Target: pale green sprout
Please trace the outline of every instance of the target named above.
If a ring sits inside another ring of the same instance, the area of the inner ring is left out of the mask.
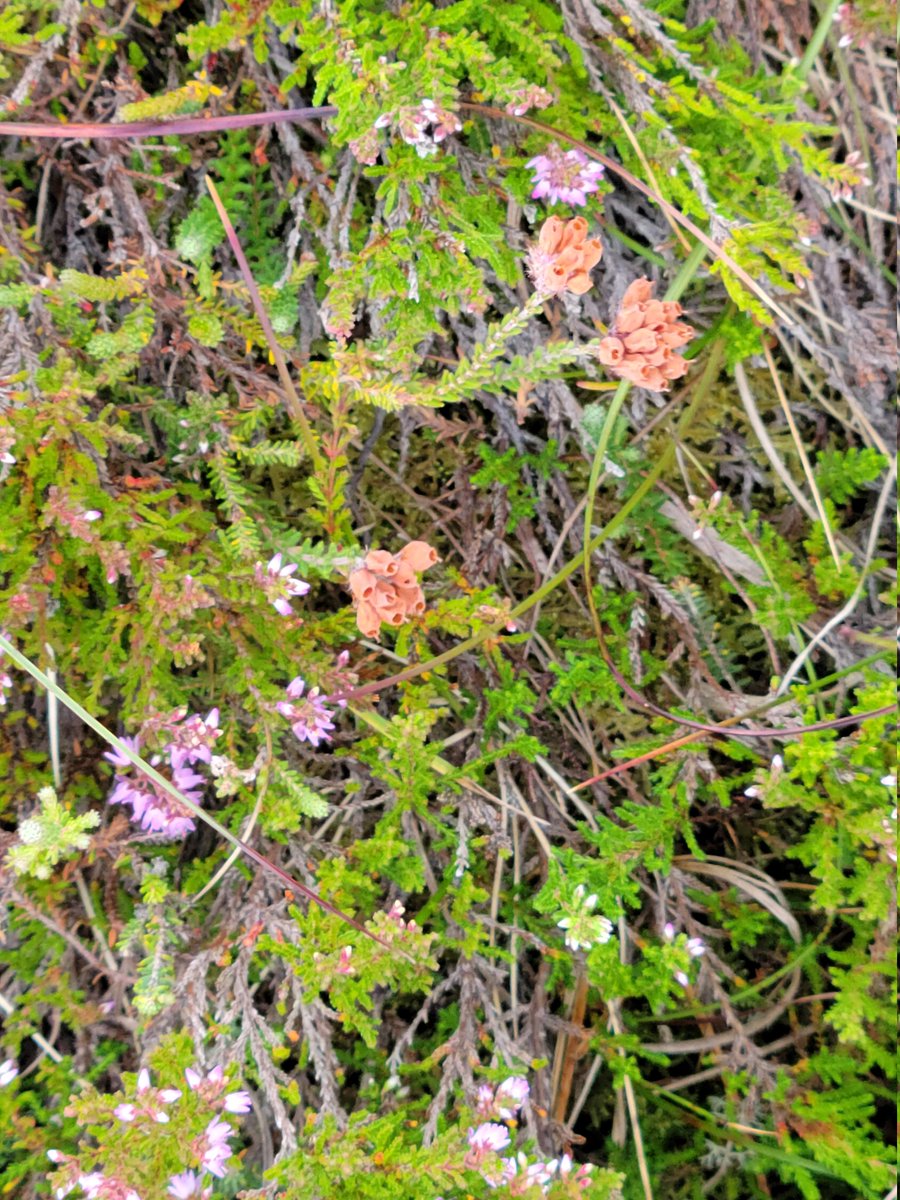
[[[87,830],[95,828],[99,823],[99,815],[93,811],[78,815],[71,814],[61,804],[53,787],[45,787],[38,792],[39,810],[20,824],[18,831],[19,843],[10,849],[7,856],[7,865],[19,874],[33,876],[39,879],[48,879],[59,862],[88,847],[90,840]]]

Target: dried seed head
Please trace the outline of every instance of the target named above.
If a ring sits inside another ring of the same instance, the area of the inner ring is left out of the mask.
[[[672,301],[659,301],[652,298],[653,284],[644,277],[633,282],[626,291],[609,335],[601,341],[597,353],[599,361],[620,377],[649,390],[665,391],[671,381],[684,375],[689,364],[676,351],[695,336],[694,328],[677,320],[682,314],[681,305]]]
[[[350,573],[348,582],[356,605],[357,625],[364,636],[377,638],[382,624],[397,628],[411,617],[421,615],[425,610],[425,598],[416,576],[439,561],[437,552],[425,541],[413,541],[394,556],[385,550],[369,551],[364,560],[364,564]]]
[[[565,222],[556,217],[550,217],[541,228],[537,244],[531,247],[528,258],[529,273],[538,291],[553,295],[559,295],[566,291],[579,295],[584,294],[593,285],[588,272],[599,262],[602,255],[602,246],[598,238],[586,240],[587,222],[580,216]]]

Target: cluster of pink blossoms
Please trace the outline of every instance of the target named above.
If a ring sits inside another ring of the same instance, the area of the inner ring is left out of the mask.
[[[138,770],[123,753],[114,749],[103,756],[117,768],[113,789],[108,798],[109,804],[121,804],[131,808],[131,819],[147,832],[173,839],[183,837],[196,828],[195,822],[186,809],[157,783]],[[183,710],[175,713],[163,726],[169,739],[160,752],[152,755],[148,761],[167,775],[174,786],[195,804],[200,805],[205,779],[191,768],[194,763],[210,764],[213,746],[220,735],[218,709],[213,708],[205,718],[194,713],[183,721]],[[140,737],[122,737],[123,743],[136,754],[140,748]],[[155,723],[151,721],[146,726],[152,730]]]
[[[316,749],[321,742],[330,742],[334,724],[334,708],[346,708],[347,702],[340,693],[352,690],[358,679],[355,673],[347,669],[350,657],[346,650],[338,654],[334,667],[326,669],[321,677],[330,691],[330,695],[323,694],[318,686],[307,689],[305,680],[299,676],[295,677],[286,688],[287,701],[278,702],[276,706],[279,713],[291,722],[292,731],[298,740],[308,742]]]
[[[213,1191],[207,1177],[225,1178],[227,1171],[227,1163],[232,1154],[230,1140],[236,1131],[216,1112],[205,1129],[189,1146],[196,1168],[188,1168],[169,1177],[167,1191],[174,1200],[207,1200]],[[50,1149],[47,1157],[61,1169],[54,1194],[57,1200],[62,1199],[78,1186],[89,1200],[143,1200],[127,1182],[101,1171],[82,1172],[78,1159]],[[138,1075],[134,1100],[121,1103],[113,1110],[116,1118],[126,1124],[169,1124],[170,1118],[167,1107],[176,1104],[183,1094],[179,1088],[152,1088],[149,1072],[143,1068]],[[227,1086],[222,1066],[216,1066],[204,1076],[191,1067],[184,1071],[187,1085],[210,1109],[233,1114],[245,1114],[251,1110],[251,1097],[247,1091],[224,1092]]]
[[[458,132],[463,126],[454,111],[437,104],[433,99],[425,98],[416,106],[405,106],[394,112],[383,113],[375,120],[375,128],[380,129],[395,124],[402,140],[415,149],[420,158],[435,154],[440,143],[452,134]]]
[[[586,204],[588,195],[598,190],[599,182],[604,173],[603,165],[592,161],[579,149],[564,151],[554,143],[542,154],[530,159],[526,165],[534,171],[534,186],[530,196],[534,199],[544,199],[552,204],[559,202],[580,207]]]
[[[279,712],[291,722],[292,731],[299,741],[307,741],[316,749],[321,742],[331,741],[331,732],[335,727],[332,719],[333,713],[328,707],[325,696],[320,695],[318,688],[314,687],[304,694],[306,686],[303,678],[298,676],[288,686],[286,690],[288,700],[279,702],[276,706]]]
[[[86,510],[80,505],[72,502],[67,491],[59,486],[54,485],[49,488],[42,522],[46,528],[55,522],[67,529],[70,535],[85,540],[91,540],[92,536],[90,525],[103,517],[99,510]]]
[[[295,563],[283,563],[283,555],[279,551],[264,566],[260,561],[255,564],[255,577],[257,585],[275,609],[283,616],[291,616],[293,612],[290,602],[290,598],[305,595],[310,589],[310,585],[304,581],[292,578],[299,566]]]
[[[477,1114],[486,1119],[476,1127],[469,1129],[467,1136],[469,1150],[465,1161],[467,1167],[478,1169],[490,1187],[507,1186],[511,1195],[524,1195],[537,1184],[545,1192],[557,1179],[571,1179],[580,1189],[588,1186],[591,1167],[586,1164],[575,1169],[570,1155],[564,1155],[559,1159],[530,1161],[524,1153],[498,1159],[499,1153],[511,1144],[509,1127],[499,1121],[513,1121],[528,1099],[530,1091],[527,1080],[516,1075],[502,1082],[495,1088],[487,1084],[479,1087],[476,1106]]]

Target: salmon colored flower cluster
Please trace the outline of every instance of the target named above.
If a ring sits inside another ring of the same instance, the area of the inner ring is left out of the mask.
[[[357,625],[364,636],[377,638],[383,623],[396,628],[412,617],[425,611],[425,600],[417,576],[439,561],[437,552],[425,541],[412,541],[395,555],[383,550],[370,551],[366,556],[362,566],[351,572],[348,580],[356,608]]]
[[[549,218],[542,226],[537,243],[530,248],[528,262],[529,273],[538,292],[557,296],[566,291],[579,295],[586,293],[592,285],[589,272],[599,262],[602,255],[602,246],[598,238],[586,239],[588,225],[582,216],[566,221],[554,216]]]
[[[599,361],[621,378],[653,391],[665,391],[671,381],[685,375],[688,363],[676,350],[695,337],[695,329],[678,321],[683,309],[677,302],[652,299],[653,284],[644,277],[632,283],[626,291],[612,329],[598,346]]]

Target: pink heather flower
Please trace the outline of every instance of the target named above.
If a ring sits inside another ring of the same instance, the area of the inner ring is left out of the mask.
[[[352,946],[344,946],[340,952],[337,968],[337,974],[344,975],[351,975],[354,970],[351,960],[353,950]]]
[[[6,692],[12,688],[13,682],[12,678],[8,673],[0,671],[0,707],[6,706],[7,701]]]
[[[212,708],[205,718],[195,714],[190,715],[183,723],[172,728],[171,745],[181,751],[181,761],[189,764],[199,761],[209,764],[212,756],[212,747],[223,732],[218,728],[219,718],[219,708]]]
[[[138,1072],[136,1083],[136,1092],[137,1102],[123,1102],[113,1110],[115,1117],[126,1123],[131,1123],[140,1118],[148,1118],[158,1123],[169,1123],[169,1116],[161,1109],[160,1104],[169,1104],[179,1100],[182,1094],[179,1089],[167,1088],[156,1090],[151,1087],[150,1073],[145,1067]]]
[[[540,1161],[529,1163],[525,1154],[520,1152],[516,1157],[502,1159],[502,1177],[487,1180],[494,1187],[503,1182],[512,1196],[527,1195],[536,1184],[545,1191],[552,1174],[544,1163]]]
[[[559,202],[575,206],[585,206],[588,195],[598,190],[598,180],[605,174],[603,165],[592,161],[579,149],[564,151],[556,144],[551,144],[544,153],[529,160],[526,165],[534,171],[534,187],[531,193],[532,199],[545,199],[551,204]]]
[[[549,106],[552,102],[553,97],[545,88],[533,84],[520,88],[514,92],[505,106],[505,111],[514,116],[521,116],[530,109],[543,109]]]
[[[217,1102],[223,1089],[226,1085],[223,1066],[219,1064],[211,1069],[204,1079],[198,1071],[190,1067],[185,1070],[185,1075],[189,1088],[210,1103]],[[221,1101],[225,1110],[235,1114],[242,1114],[250,1111],[252,1107],[252,1098],[248,1092],[243,1090],[230,1093]]]
[[[525,1103],[529,1097],[530,1089],[528,1082],[524,1077],[511,1077],[501,1083],[497,1089],[494,1101],[498,1116],[504,1120],[511,1120]]]
[[[92,1198],[97,1196],[101,1187],[107,1182],[106,1177],[101,1172],[92,1172],[92,1173],[80,1176],[77,1181],[77,1185],[85,1192],[86,1196]]]
[[[233,1133],[232,1127],[215,1116],[208,1125],[201,1140],[201,1164],[205,1170],[218,1178],[224,1178],[227,1173],[226,1163],[231,1154],[229,1139]]]
[[[189,1169],[180,1174],[170,1177],[167,1192],[176,1200],[206,1200],[212,1194],[212,1186],[203,1187],[202,1177]]]
[[[335,727],[332,719],[333,714],[326,704],[326,698],[320,695],[318,688],[311,688],[304,699],[305,680],[298,676],[288,686],[286,692],[291,701],[281,701],[276,706],[279,712],[291,722],[292,730],[299,741],[307,741],[316,748],[323,741],[331,741],[330,733]]]
[[[132,761],[118,749],[114,747],[113,749],[104,753],[103,757],[117,767],[124,769],[129,769],[133,767]],[[139,754],[140,741],[139,737],[122,736],[118,739],[135,754]]]
[[[182,837],[196,828],[194,820],[178,802],[154,782],[144,775],[128,776],[117,774],[113,790],[108,798],[109,804],[123,804],[132,807],[132,819],[146,831],[173,839]],[[204,783],[203,778],[180,763],[178,751],[172,750],[169,774],[173,785],[194,803],[200,805],[203,793],[198,787]],[[163,760],[155,755],[150,764],[158,767]],[[115,757],[107,753],[106,757],[115,762]]]
[[[861,151],[857,150],[847,154],[843,163],[842,178],[833,183],[831,194],[834,200],[846,199],[851,197],[856,186],[871,186],[871,180],[868,173],[869,169]]]
[[[283,616],[291,616],[293,611],[288,598],[305,595],[310,589],[310,584],[290,577],[299,569],[296,563],[283,564],[283,556],[280,551],[274,555],[264,568],[262,563],[257,563],[255,567],[256,582],[274,608]]]
[[[0,1087],[8,1086],[18,1075],[18,1068],[13,1059],[9,1058],[0,1063]]]
[[[688,939],[685,948],[690,956],[693,958],[701,957],[705,952],[706,948],[702,939],[698,937],[693,937]]]
[[[120,575],[124,576],[130,574],[130,560],[127,552],[121,544],[117,543],[103,542],[97,548],[97,553],[104,568],[106,581],[110,584],[115,584]]]
[[[397,129],[403,141],[412,146],[420,157],[426,157],[437,152],[438,145],[450,135],[459,131],[463,126],[454,111],[439,106],[433,99],[423,99],[417,107],[403,107],[396,114]],[[384,113],[375,121],[375,128],[382,128],[391,123],[394,118],[392,114]]]
[[[54,485],[49,488],[43,521],[43,525],[47,527],[55,523],[67,529],[70,535],[85,540],[95,540],[89,525],[102,517],[100,510],[85,510],[78,504],[72,502],[66,489]]]
[[[252,1110],[252,1100],[250,1094],[246,1091],[241,1090],[231,1093],[225,1097],[224,1105],[224,1109],[233,1114],[245,1114]]]
[[[510,1135],[506,1126],[492,1122],[486,1122],[473,1129],[471,1127],[466,1135],[470,1148],[469,1160],[474,1163],[480,1162],[486,1155],[498,1152],[510,1144]]]

